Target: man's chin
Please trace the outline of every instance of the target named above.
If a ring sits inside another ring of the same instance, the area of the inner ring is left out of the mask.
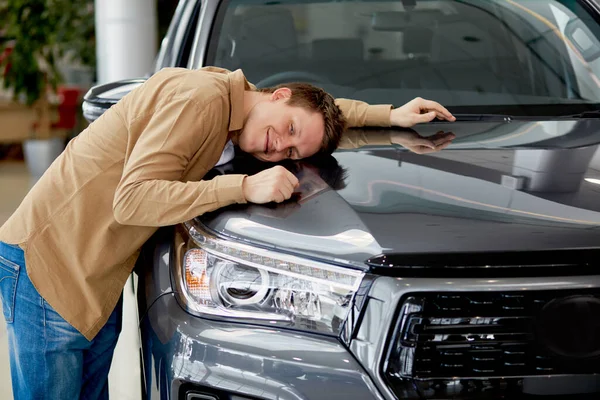
[[[260,153],[249,152],[248,154],[249,154],[255,158],[259,160],[264,162],[268,162],[268,160],[263,157]]]

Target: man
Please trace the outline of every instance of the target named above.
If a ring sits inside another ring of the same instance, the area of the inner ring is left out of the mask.
[[[208,170],[228,158],[223,152],[230,141],[260,160],[272,162],[309,157],[320,152],[331,153],[341,141],[346,145],[359,146],[376,140],[385,143],[398,142],[418,152],[438,150],[448,145],[452,135],[440,135],[431,140],[403,134],[341,137],[345,125],[410,126],[435,119],[455,120],[447,110],[435,102],[416,99],[397,109],[341,99],[336,102],[326,93],[309,85],[291,85],[259,91],[249,84],[240,70],[232,72],[216,68],[206,68],[201,70],[166,69],[158,73],[115,105],[73,140],[27,195],[17,210],[0,229],[0,287],[9,340],[13,392],[17,399],[108,398],[107,375],[120,328],[121,293],[143,243],[161,226],[177,224],[229,204],[281,202],[290,198],[298,182],[295,176],[282,167],[274,167],[253,175],[223,175],[208,181],[201,180]]]

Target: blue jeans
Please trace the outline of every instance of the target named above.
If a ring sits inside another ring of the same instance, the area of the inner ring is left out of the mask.
[[[24,253],[19,247],[0,242],[0,293],[4,317],[7,323],[12,388],[15,399],[108,399],[108,374],[113,354],[121,328],[122,306],[122,297],[111,315],[107,323],[93,340],[89,341],[66,321],[40,296],[28,277],[25,266]]]

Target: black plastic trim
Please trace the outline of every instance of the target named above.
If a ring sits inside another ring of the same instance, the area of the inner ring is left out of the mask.
[[[370,258],[365,263],[371,267],[371,273],[386,276],[401,277],[521,277],[550,276],[575,276],[600,274],[600,249],[574,249],[522,252],[439,253],[385,254]]]

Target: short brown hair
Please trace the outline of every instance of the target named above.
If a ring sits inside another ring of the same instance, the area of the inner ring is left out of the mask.
[[[291,96],[287,102],[288,105],[302,107],[321,114],[323,118],[325,130],[320,153],[327,154],[333,153],[338,146],[342,135],[346,127],[346,121],[339,107],[336,105],[333,97],[322,89],[306,83],[289,83],[279,85],[275,87],[258,89],[259,92],[268,93],[272,93],[278,89],[283,88],[287,88],[291,90]]]

